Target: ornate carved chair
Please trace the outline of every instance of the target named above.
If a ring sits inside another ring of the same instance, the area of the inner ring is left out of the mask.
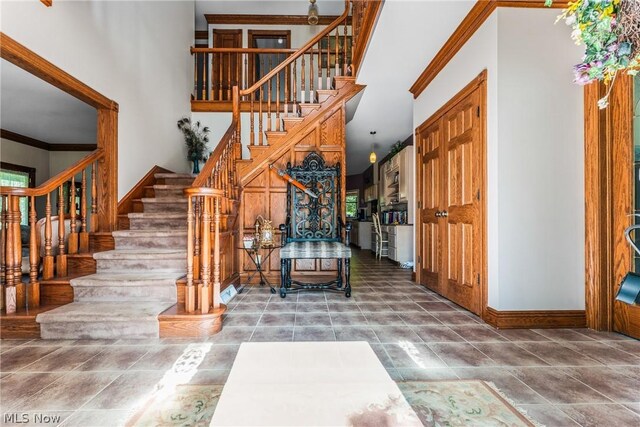
[[[299,182],[318,197],[313,197],[293,185],[288,184],[287,193],[287,215],[286,224],[280,224],[283,246],[280,251],[281,265],[281,278],[280,297],[285,298],[287,293],[305,290],[328,290],[344,292],[346,297],[351,296],[350,275],[350,264],[351,250],[349,246],[349,232],[352,225],[343,223],[341,212],[341,176],[339,163],[332,167],[326,166],[323,158],[317,152],[310,152],[300,166],[287,165],[286,173]],[[337,279],[324,283],[305,283],[291,279],[292,261],[298,259],[337,259]],[[344,264],[344,283],[343,280],[343,262]]]

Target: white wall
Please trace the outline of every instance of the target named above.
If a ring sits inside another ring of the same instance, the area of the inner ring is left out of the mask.
[[[194,2],[187,1],[57,1],[54,7],[47,8],[37,1],[12,2],[2,1],[1,30],[8,35],[119,104],[118,131],[119,162],[118,175],[119,199],[156,164],[177,172],[187,171],[189,167],[181,136],[175,124],[180,117],[190,115],[190,97],[193,81],[193,68],[189,48],[193,42],[194,20]]]
[[[498,143],[497,139],[498,131],[498,47],[497,43],[498,31],[498,16],[494,13],[461,49],[458,53],[414,102],[414,129],[421,124],[484,70],[487,69],[487,187],[488,239],[488,267],[489,303],[496,309],[495,302],[498,298],[497,286],[499,269],[498,262],[498,210],[497,187]]]
[[[483,25],[414,103],[414,126],[418,126],[484,69],[488,69],[487,146],[488,279],[489,287],[489,306],[501,310],[584,309],[584,218],[582,89],[572,84],[571,67],[580,60],[581,48],[574,45],[570,38],[570,29],[562,24],[554,25],[558,10],[538,9],[500,8]]]
[[[499,58],[498,102],[499,110],[499,168],[498,173],[500,226],[499,241],[500,293],[498,306],[502,309],[584,309],[585,266],[584,257],[584,177],[583,88],[573,83],[572,65],[580,62],[583,48],[575,46],[570,37],[570,28],[562,23],[554,25],[558,11],[545,9],[498,8],[499,34],[498,42]]]
[[[0,161],[36,169],[35,185],[38,186],[47,180],[50,176],[49,151],[29,146],[6,139],[0,139]]]

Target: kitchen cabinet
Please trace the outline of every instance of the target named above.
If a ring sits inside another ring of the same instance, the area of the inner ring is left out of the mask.
[[[401,264],[407,262],[413,262],[413,226],[409,225],[382,225],[382,231],[387,233],[389,242],[388,247],[388,258]]]

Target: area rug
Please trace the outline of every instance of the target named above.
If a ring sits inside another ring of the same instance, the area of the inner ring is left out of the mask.
[[[133,427],[204,427],[209,426],[222,391],[224,385],[179,385],[168,396],[156,397],[150,400],[139,413],[133,416],[126,425]]]
[[[488,426],[509,426],[513,427],[540,426],[515,408],[502,393],[486,382],[478,380],[452,380],[448,381],[428,381],[398,382],[398,386],[409,403],[425,426]]]
[[[398,386],[406,399],[425,426],[481,427],[500,426],[522,427],[539,426],[517,410],[501,393],[484,381],[476,380],[454,380],[450,381],[430,381],[398,382]],[[146,405],[143,411],[133,418],[129,425],[139,427],[164,426],[196,427],[209,426],[222,391],[223,385],[185,385],[177,387],[174,395],[167,399],[153,400]],[[390,408],[377,406],[353,415],[349,422],[354,427],[388,426],[386,412]]]

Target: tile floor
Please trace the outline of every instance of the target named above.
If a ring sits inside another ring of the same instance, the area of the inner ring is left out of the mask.
[[[4,416],[8,413],[25,414],[33,425],[98,426],[119,426],[164,383],[171,382],[198,384],[219,384],[225,382],[240,343],[247,341],[367,340],[394,380],[480,379],[491,381],[519,406],[526,409],[533,418],[548,426],[640,426],[640,342],[620,335],[584,330],[496,330],[482,323],[477,317],[431,292],[412,284],[410,272],[397,268],[385,260],[377,261],[367,253],[356,251],[352,271],[353,296],[349,299],[334,293],[303,293],[282,299],[259,287],[250,288],[232,301],[221,332],[208,340],[169,339],[142,341],[85,341],[3,340],[0,345],[0,393],[3,425],[12,425]],[[186,373],[177,368],[179,360],[189,359],[195,353],[202,355],[196,370]],[[36,413],[59,418],[57,422],[34,423]]]

